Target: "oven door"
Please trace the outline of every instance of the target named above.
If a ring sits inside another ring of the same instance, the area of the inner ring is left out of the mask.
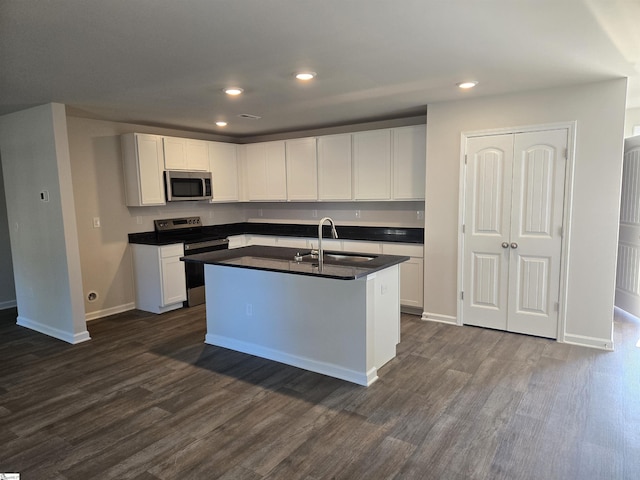
[[[185,262],[186,285],[187,291],[187,299],[185,306],[192,306],[205,303],[205,296],[204,265],[189,262]],[[221,250],[228,249],[228,238],[216,240],[187,244],[185,244],[184,256]]]

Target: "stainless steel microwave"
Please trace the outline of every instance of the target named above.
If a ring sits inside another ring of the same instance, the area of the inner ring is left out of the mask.
[[[210,172],[194,171],[165,171],[165,176],[166,198],[168,202],[179,201],[191,201],[208,200],[212,199],[212,177]]]

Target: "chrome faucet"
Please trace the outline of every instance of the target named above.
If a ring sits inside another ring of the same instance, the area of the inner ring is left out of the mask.
[[[323,217],[320,221],[318,227],[318,246],[319,272],[323,272],[323,259],[322,236],[322,229],[323,225],[326,221],[330,222],[332,228],[331,230],[332,238],[337,239],[338,237],[335,226],[334,221],[329,217]]]

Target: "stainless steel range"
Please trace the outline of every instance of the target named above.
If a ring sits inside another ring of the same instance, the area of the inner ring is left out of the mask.
[[[175,243],[183,242],[185,256],[226,249],[228,248],[228,239],[216,237],[206,233],[205,229],[202,225],[200,217],[184,217],[180,218],[155,220],[154,225],[156,234],[159,241]],[[205,303],[204,268],[203,264],[185,263],[185,270],[187,298],[185,306],[192,306]]]

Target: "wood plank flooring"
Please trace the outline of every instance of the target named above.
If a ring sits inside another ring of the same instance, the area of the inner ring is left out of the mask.
[[[232,479],[236,480],[407,479],[632,479],[640,478],[640,347],[640,322],[618,312],[615,323],[615,353],[561,344],[549,340],[470,327],[459,327],[423,322],[416,316],[402,315],[402,338],[397,357],[382,369],[378,382],[367,388],[262,359],[204,344],[204,306],[157,315],[133,311],[88,323],[92,341],[73,346],[15,325],[16,310],[0,310],[0,472],[21,472],[21,479]]]

